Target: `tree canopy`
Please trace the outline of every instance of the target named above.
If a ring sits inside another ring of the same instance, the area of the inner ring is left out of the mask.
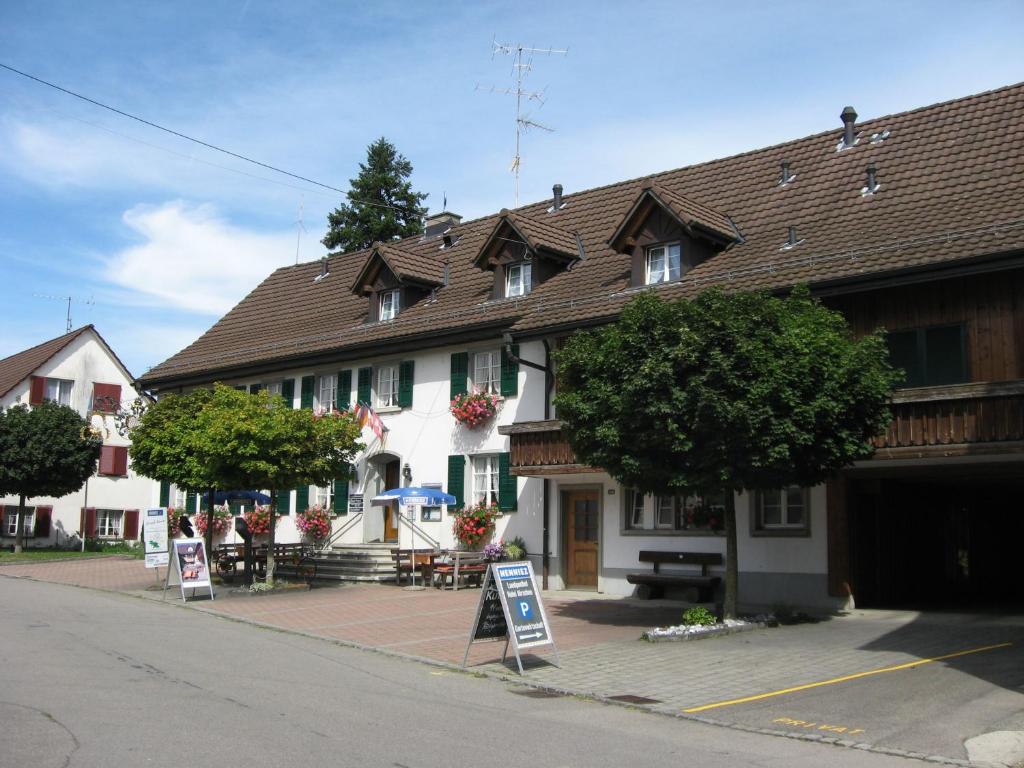
[[[180,488],[195,491],[205,490],[218,484],[208,459],[198,448],[202,439],[196,432],[196,416],[213,398],[210,390],[195,390],[185,394],[167,394],[146,408],[137,425],[130,430],[131,444],[129,452],[135,471],[145,476],[174,484]]]
[[[727,293],[714,289],[689,300],[665,301],[646,291],[627,305],[617,323],[572,336],[556,358],[560,388],[554,402],[568,440],[581,462],[602,468],[624,485],[654,495],[681,495],[698,492],[729,491],[726,527],[730,553],[726,606],[727,616],[735,613],[735,515],[731,505],[732,491],[816,485],[831,473],[873,453],[869,440],[884,429],[889,419],[888,402],[898,376],[889,364],[882,332],[854,340],[842,315],[823,306],[801,288],[785,299],[764,293]]]
[[[395,146],[382,137],[368,146],[366,163],[360,163],[360,171],[357,177],[350,180],[350,189],[346,195],[348,200],[328,215],[329,230],[321,242],[329,249],[339,249],[346,252],[364,249],[378,241],[385,242],[419,234],[423,231],[422,220],[427,211],[421,204],[427,195],[413,191],[409,179],[413,169],[412,164],[396,150]]]
[[[20,552],[23,542],[23,524],[26,498],[37,496],[60,497],[78,490],[93,473],[101,450],[102,439],[90,431],[90,424],[72,408],[47,401],[30,408],[21,404],[0,412],[0,495],[19,495],[19,508],[15,548]]]

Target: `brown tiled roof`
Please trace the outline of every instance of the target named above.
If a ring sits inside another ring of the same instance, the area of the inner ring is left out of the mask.
[[[858,144],[837,152],[843,126],[780,145],[565,196],[566,206],[550,213],[551,200],[522,207],[508,215],[533,224],[532,237],[553,237],[551,232],[580,234],[587,258],[544,282],[525,298],[490,301],[493,277],[473,264],[502,213],[455,226],[458,244],[443,252],[451,258],[450,282],[437,291],[436,302],[419,302],[391,322],[366,325],[366,299],[347,292],[367,253],[332,258],[332,269],[341,272],[314,285],[317,263],[278,269],[196,342],[144,375],[147,384],[218,375],[246,365],[284,366],[286,360],[319,353],[356,356],[370,344],[380,351],[392,342],[421,338],[427,347],[447,333],[500,324],[521,335],[614,317],[638,289],[629,287],[630,259],[606,244],[645,188],[654,185],[684,213],[707,222],[730,218],[744,239],[695,267],[682,280],[655,288],[664,296],[689,295],[713,283],[735,290],[870,279],[906,270],[930,268],[1024,250],[1024,83],[857,124]],[[394,246],[426,258],[436,258],[437,242],[407,239]],[[873,195],[862,195],[867,164],[875,163],[880,186]],[[778,184],[781,160],[788,160],[794,179],[783,187]],[[783,250],[789,226],[795,226],[800,245]],[[875,144],[870,137],[887,129],[889,137]]]
[[[71,332],[0,360],[0,397],[7,395],[13,388],[33,374],[37,369],[81,335],[88,330],[94,330],[92,325],[87,325]]]
[[[443,262],[440,257],[440,243],[434,240],[434,254],[411,251],[391,245],[378,243],[373,246],[372,253],[378,254],[385,262],[398,279],[404,281],[409,279],[423,283],[439,286],[443,284]]]
[[[702,229],[704,233],[726,242],[734,241],[739,239],[737,231],[727,216],[685,196],[673,192],[657,184],[650,184],[645,186],[608,241],[611,248],[617,248],[622,237],[630,228],[641,223],[649,214],[651,206],[655,205],[665,210],[682,225],[687,232],[693,236],[695,228]]]

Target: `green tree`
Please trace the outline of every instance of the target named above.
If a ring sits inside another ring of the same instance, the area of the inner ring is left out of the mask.
[[[15,552],[22,552],[26,498],[37,496],[60,497],[78,490],[93,473],[100,454],[102,439],[90,431],[89,422],[69,407],[46,401],[31,408],[23,405],[14,406],[0,413],[0,495],[19,495]]]
[[[281,397],[262,391],[250,394],[217,384],[207,404],[195,416],[195,430],[201,441],[200,452],[221,487],[267,489],[272,493],[266,582],[273,584],[276,495],[279,491],[305,485],[325,486],[335,480],[349,477],[354,456],[364,447],[359,441],[361,428],[349,413],[331,412],[322,416],[309,409],[292,409]]]
[[[349,252],[367,248],[377,241],[385,242],[419,234],[423,231],[422,222],[427,210],[420,204],[428,195],[414,192],[408,179],[412,172],[412,165],[386,138],[382,137],[368,147],[366,164],[360,163],[360,172],[356,178],[350,180],[350,189],[347,193],[348,203],[342,205],[328,215],[329,229],[322,242],[327,248]]]
[[[764,293],[732,293],[709,289],[692,300],[663,301],[650,291],[630,302],[617,322],[594,331],[574,335],[557,357],[560,392],[554,400],[568,439],[580,462],[602,468],[624,485],[655,496],[718,491],[726,492],[726,617],[736,616],[738,572],[733,492],[819,484],[832,472],[873,453],[869,441],[889,423],[888,401],[898,377],[889,364],[882,331],[854,341],[843,317],[812,299],[804,287],[783,299]]]

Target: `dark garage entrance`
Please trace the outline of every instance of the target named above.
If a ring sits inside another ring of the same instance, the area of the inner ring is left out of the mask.
[[[1004,469],[969,474],[949,469],[894,477],[850,479],[848,494],[851,587],[858,607],[976,607],[1024,604],[1024,472]]]

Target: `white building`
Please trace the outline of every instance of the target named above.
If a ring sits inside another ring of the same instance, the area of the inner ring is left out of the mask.
[[[156,484],[132,471],[128,454],[129,441],[119,436],[114,426],[113,411],[137,398],[132,376],[92,325],[87,326],[0,360],[0,410],[20,404],[31,406],[48,399],[69,406],[88,419],[103,436],[101,454],[95,473],[79,491],[60,498],[38,497],[25,500],[28,508],[24,521],[26,547],[65,546],[80,540],[82,536],[108,541],[137,541],[140,532],[139,511],[156,503]],[[0,545],[13,545],[17,530],[18,497],[0,497],[3,512]]]

